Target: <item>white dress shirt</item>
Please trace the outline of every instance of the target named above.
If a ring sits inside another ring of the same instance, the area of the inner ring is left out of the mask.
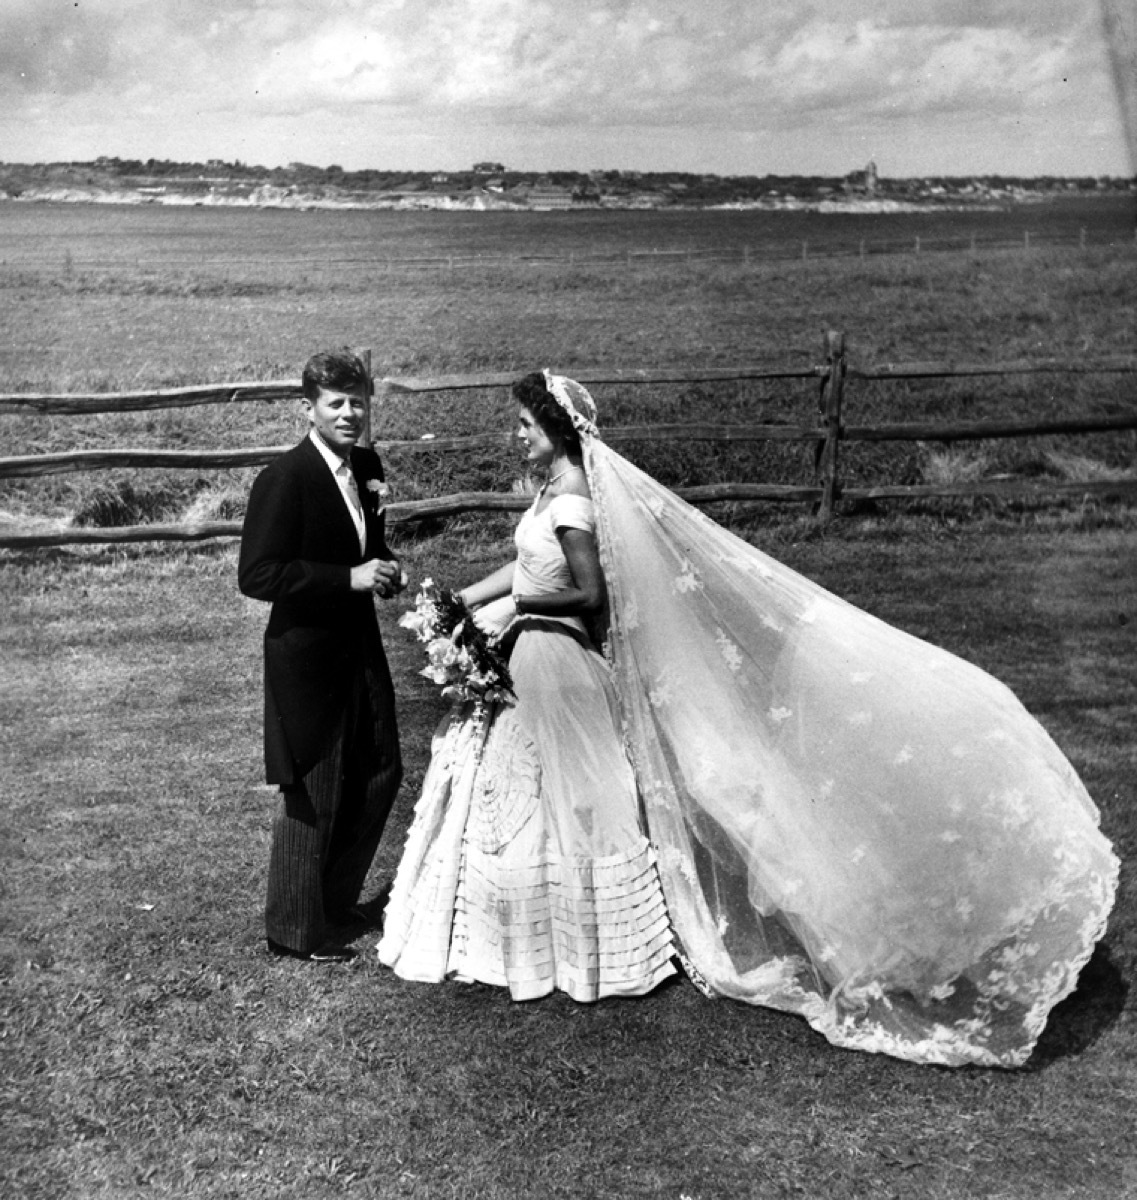
[[[309,431],[309,437],[319,452],[334,476],[356,529],[359,540],[361,555],[366,552],[366,528],[363,509],[357,486],[348,461],[341,458],[330,449],[314,429]]]

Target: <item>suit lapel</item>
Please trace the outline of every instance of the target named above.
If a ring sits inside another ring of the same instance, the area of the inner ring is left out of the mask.
[[[305,437],[301,445],[302,459],[312,492],[318,507],[318,518],[323,531],[330,537],[341,558],[349,558],[353,561],[359,560],[359,540],[355,525],[347,509],[347,504],[339,485],[324,459],[309,438]]]

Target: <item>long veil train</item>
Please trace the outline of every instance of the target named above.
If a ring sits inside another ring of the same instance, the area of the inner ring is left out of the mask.
[[[709,992],[801,1014],[833,1043],[931,1063],[1015,1066],[1026,1060],[1052,1006],[1069,993],[1105,926],[1116,888],[1119,863],[1098,828],[1098,812],[1074,771],[1044,730],[1004,685],[974,666],[858,610],[718,526],[598,440],[585,436],[585,459],[597,512],[597,537],[610,595],[609,646],[630,757],[634,765],[672,919],[686,957]]]

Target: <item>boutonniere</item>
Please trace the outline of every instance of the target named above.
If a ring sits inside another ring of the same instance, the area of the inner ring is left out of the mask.
[[[383,500],[387,499],[390,493],[390,488],[386,482],[377,478],[371,478],[366,481],[365,488],[370,492],[374,493],[379,499]]]

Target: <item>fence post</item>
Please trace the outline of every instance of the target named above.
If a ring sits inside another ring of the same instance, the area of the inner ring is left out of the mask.
[[[364,367],[366,379],[366,400],[364,412],[364,427],[360,442],[364,447],[371,448],[373,444],[372,435],[372,404],[375,390],[372,372],[372,354],[370,348],[356,351],[357,355]]]
[[[820,522],[826,523],[833,518],[836,501],[839,497],[838,472],[838,451],[841,429],[843,390],[846,368],[846,340],[844,332],[828,331],[825,338],[825,350],[827,373],[822,384],[819,405],[824,423],[825,440],[822,444],[818,458],[818,473],[820,477],[822,495],[817,515]]]

